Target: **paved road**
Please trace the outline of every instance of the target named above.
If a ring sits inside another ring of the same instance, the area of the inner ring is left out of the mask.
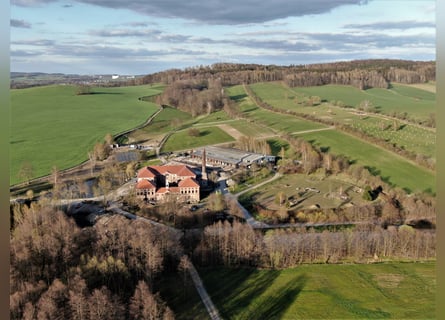
[[[243,206],[239,203],[238,198],[241,195],[253,189],[260,187],[277,179],[283,175],[277,172],[273,177],[256,185],[250,187],[236,194],[231,194],[225,186],[225,180],[220,180],[219,184],[219,188],[221,192],[226,198],[226,199],[230,201],[234,201],[241,211],[247,223],[253,228],[261,229],[262,228],[269,228],[273,227],[266,223],[255,220],[249,211]]]

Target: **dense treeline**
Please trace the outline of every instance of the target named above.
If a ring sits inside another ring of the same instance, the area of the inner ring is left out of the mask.
[[[425,62],[383,59],[377,60],[360,60],[356,61],[306,65],[294,65],[288,66],[245,64],[220,63],[207,66],[202,66],[183,69],[173,69],[148,75],[138,81],[142,83],[153,83],[160,82],[168,84],[183,80],[189,80],[202,81],[219,79],[224,86],[272,81],[284,81],[291,86],[310,86],[328,84],[337,84],[352,85],[362,89],[373,87],[387,88],[389,82],[416,83],[431,81],[435,80],[435,62]]]
[[[164,90],[162,94],[157,97],[157,104],[173,106],[194,116],[207,113],[208,114],[214,111],[220,110],[224,107],[224,103],[228,100],[225,96],[221,82],[219,79],[213,80],[199,80],[192,79],[188,80],[179,80],[174,82]]]
[[[248,225],[236,222],[232,224],[219,222],[217,224],[205,228],[201,241],[194,252],[195,260],[203,266],[216,265],[224,265],[229,267],[242,266],[270,268],[285,268],[294,267],[303,263],[329,263],[356,262],[360,263],[375,262],[391,259],[410,260],[416,260],[435,259],[436,238],[434,232],[416,230],[408,226],[384,229],[380,227],[367,226],[357,227],[353,230],[316,232],[302,228],[297,231],[283,230],[270,231],[265,234],[255,231]]]
[[[42,207],[34,203],[30,208],[17,206],[14,210],[15,226],[11,233],[10,246],[10,319],[174,319],[172,311],[152,289],[156,284],[157,278],[164,269],[176,269],[181,255],[181,248],[178,235],[164,228],[155,227],[140,220],[130,221],[121,216],[105,216],[98,220],[94,227],[80,228],[62,212],[49,207]]]

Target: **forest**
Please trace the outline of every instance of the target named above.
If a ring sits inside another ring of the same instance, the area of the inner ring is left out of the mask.
[[[173,69],[148,75],[135,81],[139,81],[145,84],[161,82],[167,84],[180,80],[197,80],[220,79],[222,86],[230,86],[240,84],[250,84],[258,82],[277,81],[284,81],[290,86],[308,86],[332,84],[352,85],[364,89],[371,87],[387,88],[389,82],[412,83],[435,81],[435,62],[422,62],[399,60],[384,60],[374,59],[372,60],[362,60],[319,64],[282,66],[270,65],[219,63],[208,66],[202,66],[187,68],[183,70]]]
[[[105,216],[92,227],[81,228],[62,211],[47,205],[32,204],[31,206],[17,206],[14,210],[15,224],[11,232],[10,249],[10,319],[174,319],[174,313],[152,289],[164,270],[175,270],[180,263],[182,252],[178,234],[163,228],[155,227],[143,221],[131,221],[119,215]]]

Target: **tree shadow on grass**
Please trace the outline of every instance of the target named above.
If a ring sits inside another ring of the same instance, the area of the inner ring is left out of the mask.
[[[202,130],[204,131],[200,131],[199,136],[199,137],[203,137],[209,135],[211,132],[207,130]]]
[[[267,320],[276,319],[281,319],[284,314],[295,301],[298,296],[305,286],[307,279],[306,275],[303,274],[292,280],[283,284],[274,290],[273,296],[268,296],[262,299],[259,299],[255,305],[250,307],[251,311],[246,316],[250,319],[263,319]],[[269,271],[272,273],[271,278],[275,278],[281,273],[277,271]],[[261,292],[254,291],[254,296],[261,296]],[[269,287],[273,282],[268,279]],[[266,287],[261,291],[265,291]]]
[[[118,92],[108,92],[98,91],[94,91],[88,94],[91,95],[121,95],[124,93]]]
[[[239,102],[248,96],[246,95],[248,94],[238,94],[240,95],[231,96],[230,99],[236,101],[234,102]]]
[[[219,306],[221,314],[224,319],[230,319],[237,317],[246,310],[255,298],[261,296],[270,286],[279,275],[281,273],[275,270],[266,272],[253,269],[248,269],[234,270],[232,269],[229,276],[222,278],[220,287],[216,294],[212,292],[212,298],[220,302]],[[248,317],[252,320],[257,317]]]
[[[330,290],[323,290],[325,295],[327,295],[334,301],[335,305],[344,309],[348,312],[357,317],[357,316],[362,319],[382,319],[391,318],[391,313],[382,310],[378,307],[374,310],[365,308],[361,306],[362,303],[363,302],[355,299],[347,299],[346,297],[342,296],[337,292]]]
[[[281,271],[275,270],[261,271],[254,269],[230,269],[222,268],[216,272],[211,272],[215,275],[218,275],[218,279],[212,279],[207,278],[206,285],[213,301],[217,304],[222,318],[227,319],[239,318],[254,319],[280,319],[289,307],[294,303],[296,298],[304,287],[307,280],[306,275],[301,275],[288,281],[283,281],[283,285],[275,286],[274,291],[266,294],[266,292],[274,283],[277,278],[281,275]],[[206,278],[205,271],[202,278]]]

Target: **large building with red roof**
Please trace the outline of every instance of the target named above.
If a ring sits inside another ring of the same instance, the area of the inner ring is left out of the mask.
[[[200,185],[196,179],[196,174],[187,165],[167,165],[163,166],[148,166],[139,170],[137,177],[136,192],[139,197],[146,199],[149,201],[164,201],[169,197],[175,197],[177,201],[191,203],[200,201]]]

